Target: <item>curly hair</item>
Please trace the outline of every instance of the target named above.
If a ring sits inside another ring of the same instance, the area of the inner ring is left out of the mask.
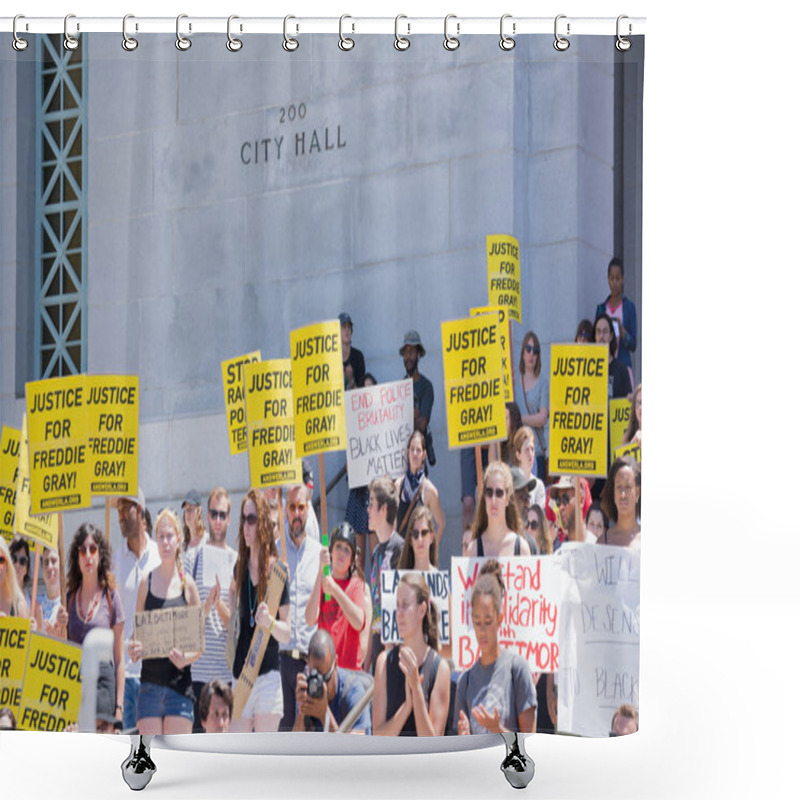
[[[251,487],[242,499],[239,522],[238,549],[238,555],[235,567],[235,580],[238,592],[245,585],[249,572],[250,549],[245,542],[244,533],[244,512],[245,504],[249,500],[255,504],[257,518],[256,529],[256,545],[258,549],[259,573],[257,591],[258,603],[266,598],[269,557],[278,555],[274,529],[267,502],[262,492]]]
[[[114,589],[116,584],[112,570],[111,550],[102,532],[90,523],[86,522],[81,524],[74,535],[70,548],[68,558],[68,567],[66,579],[66,589],[68,593],[72,594],[82,587],[82,576],[79,563],[79,552],[86,539],[90,537],[98,548],[99,559],[97,569],[98,583],[102,589]]]

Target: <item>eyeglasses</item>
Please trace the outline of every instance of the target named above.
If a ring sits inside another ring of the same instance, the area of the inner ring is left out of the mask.
[[[209,515],[212,520],[223,520],[227,519],[229,512],[215,509],[209,509]]]
[[[29,562],[27,556],[22,555],[20,556],[16,555],[12,555],[12,559],[13,563],[19,565],[23,566],[27,566]]]
[[[538,519],[539,518],[528,519],[526,526],[529,529],[538,529],[539,524]]]
[[[570,501],[572,499],[572,495],[566,492],[558,494],[551,494],[551,499],[555,501],[558,505],[563,506],[567,505]]]
[[[242,518],[245,525],[255,526],[258,520],[257,514],[251,514],[253,513],[242,516]]]
[[[492,499],[494,497],[501,499],[505,496],[505,488],[496,488],[487,486],[484,490],[485,495],[488,499]]]
[[[536,347],[531,344],[527,344],[525,347],[526,352],[531,353],[531,352],[537,355],[540,353],[540,348]]]
[[[307,506],[307,503],[290,503],[286,506],[291,513],[297,513],[302,514],[305,510]]]
[[[79,551],[81,555],[87,555],[87,553],[91,555],[95,555],[98,551],[98,546],[93,542],[89,543],[85,543],[80,546]]]
[[[6,559],[4,555],[0,554],[0,565],[5,565],[6,563]]]
[[[412,529],[411,533],[411,537],[416,540],[431,533],[430,529],[425,528],[421,530]]]

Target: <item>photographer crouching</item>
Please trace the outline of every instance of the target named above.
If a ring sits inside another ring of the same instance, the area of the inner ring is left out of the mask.
[[[307,665],[305,670],[297,675],[296,693],[298,709],[293,731],[315,731],[338,732],[342,723],[353,708],[363,700],[370,689],[371,677],[365,672],[337,668],[334,641],[326,630],[318,629],[310,639]],[[370,702],[366,704],[347,733],[371,734]]]

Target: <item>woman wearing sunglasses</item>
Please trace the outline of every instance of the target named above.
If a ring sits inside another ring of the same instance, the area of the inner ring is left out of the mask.
[[[528,544],[521,535],[522,523],[516,503],[513,496],[513,479],[509,467],[501,462],[492,462],[487,468],[484,477],[484,488],[472,528],[472,538],[467,551],[467,557],[531,556],[531,552]]]
[[[534,431],[535,438],[536,476],[545,481],[545,464],[549,443],[548,419],[549,415],[549,384],[546,375],[542,375],[541,345],[537,336],[533,331],[527,331],[523,339],[522,347],[514,393],[514,397],[520,411],[522,422]]]
[[[77,530],[70,547],[68,559],[67,586],[67,639],[81,645],[89,631],[95,628],[108,628],[114,632],[113,661],[100,665],[102,679],[108,681],[113,688],[112,696],[116,698],[115,718],[122,721],[124,689],[124,654],[123,647],[124,625],[124,612],[121,598],[115,587],[115,582],[111,567],[111,552],[101,531],[89,523],[83,523]]]
[[[291,632],[289,618],[289,600],[288,585],[284,586],[276,619],[271,616],[266,600],[270,566],[278,557],[275,533],[267,502],[262,492],[251,488],[244,497],[241,505],[238,545],[238,556],[229,593],[231,604],[238,597],[238,608],[234,605],[230,612],[239,614],[239,633],[232,672],[236,680],[241,674],[254,633],[257,626],[269,631],[270,637],[256,680],[240,718],[231,720],[230,732],[276,732],[283,715],[283,695],[280,670],[279,643],[289,643]]]
[[[434,520],[430,509],[424,506],[418,506],[411,514],[408,525],[408,533],[399,560],[397,569],[402,570],[427,571],[438,570],[437,557],[437,541],[434,535]]]
[[[0,535],[0,617],[4,616],[27,617],[29,613],[29,608],[27,602],[18,582],[17,576],[12,564],[11,555],[6,540]]]
[[[405,475],[396,479],[395,484],[399,499],[397,515],[397,533],[405,539],[409,530],[411,512],[421,505],[429,508],[436,523],[432,527],[438,545],[441,540],[445,526],[445,517],[440,503],[438,491],[426,474],[426,446],[424,433],[417,428],[411,435],[408,441],[406,452],[407,458],[407,467]]]
[[[425,578],[418,573],[405,573],[401,579],[397,591],[397,626],[403,643],[379,654],[375,671],[375,691],[373,701],[373,730],[376,735],[440,736],[444,733],[449,708],[450,690],[450,669],[447,662],[438,652],[437,614]]]
[[[173,648],[167,657],[145,658],[142,663],[140,690],[137,711],[137,727],[140,735],[191,734],[194,715],[194,700],[190,664],[202,656],[202,651],[186,652]],[[184,574],[180,556],[182,530],[180,520],[174,511],[165,509],[157,516],[154,529],[161,564],[149,571],[146,581],[142,581],[139,587],[136,604],[136,612],[200,605],[199,591],[191,575]],[[132,639],[127,648],[132,661],[137,662],[142,656],[142,643]]]
[[[30,575],[31,559],[29,546],[26,540],[22,537],[18,537],[12,541],[10,547],[11,561],[16,573],[19,585],[24,594],[29,608],[31,604],[32,581]]]

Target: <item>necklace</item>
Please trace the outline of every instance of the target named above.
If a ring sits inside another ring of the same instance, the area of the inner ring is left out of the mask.
[[[252,591],[252,579],[250,578],[249,569],[248,572],[248,605],[250,612],[250,627],[255,627],[254,615],[257,603],[253,604]],[[256,599],[257,602],[257,596]]]
[[[82,597],[80,593],[78,597],[79,605],[79,611],[85,622],[90,622],[93,618],[96,610],[99,604],[101,593],[101,589],[96,590],[88,609],[84,615],[82,612]]]

